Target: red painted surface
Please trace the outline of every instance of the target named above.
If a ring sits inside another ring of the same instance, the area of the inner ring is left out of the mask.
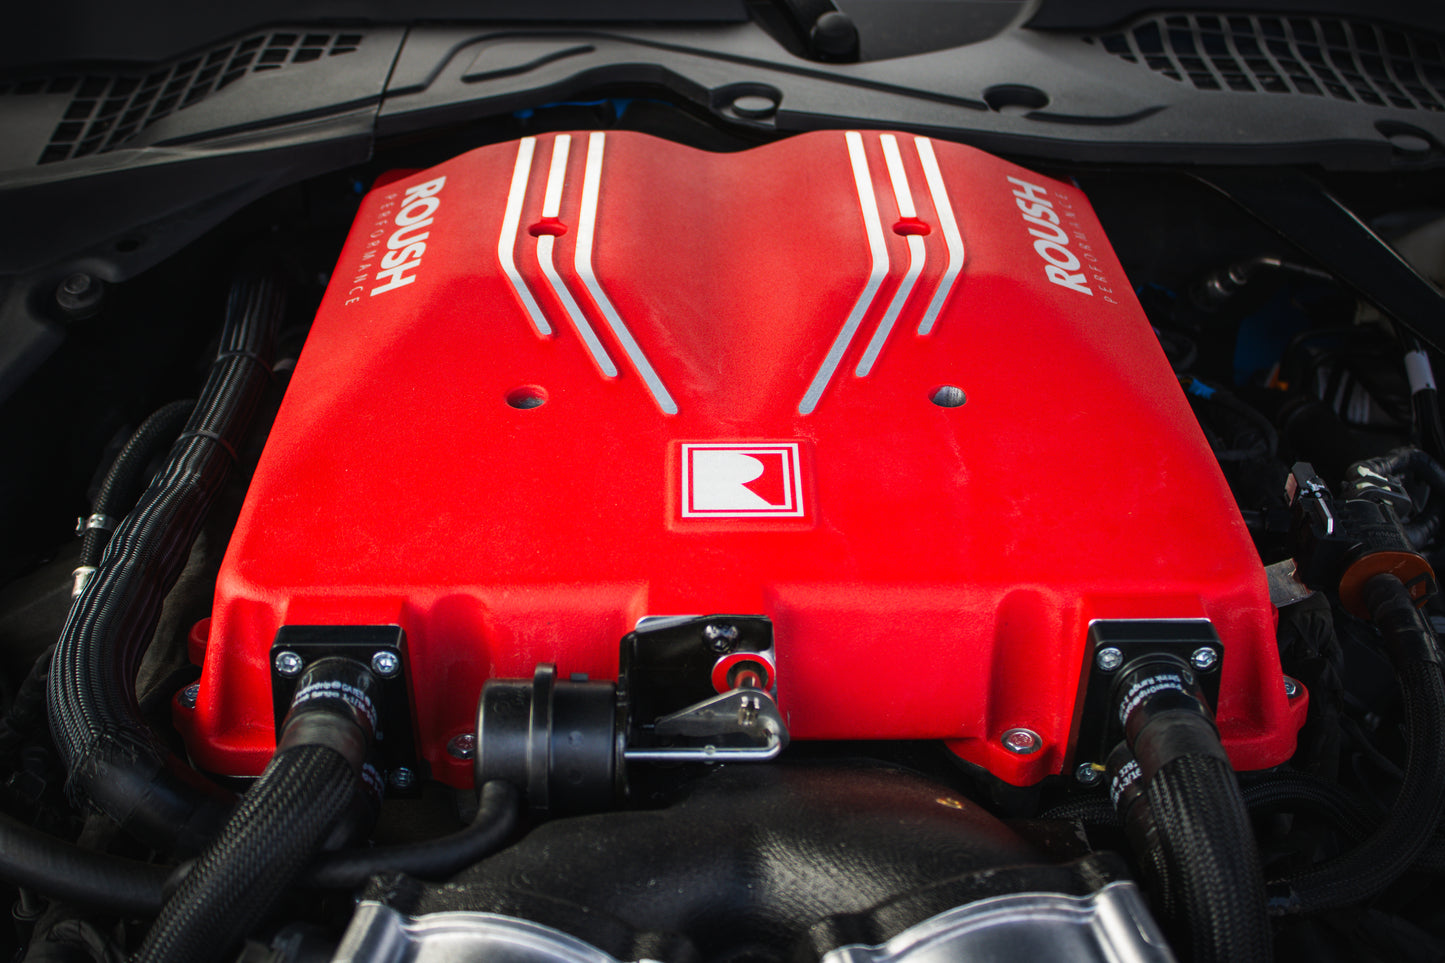
[[[964,247],[964,264],[929,334],[917,333],[949,267],[948,237],[914,136],[896,135],[905,199],[899,202],[879,133],[854,134],[877,207],[876,263],[887,272],[812,411],[803,400],[871,277],[869,224],[845,133],[821,131],[735,154],[709,154],[639,134],[572,135],[565,165],[553,165],[558,137],[486,147],[378,188],[364,200],[261,460],[220,574],[197,709],[180,720],[197,763],[225,774],[259,773],[273,748],[267,653],[279,624],[399,624],[405,628],[419,747],[440,778],[465,786],[471,767],[445,756],[447,738],[471,728],[479,688],[488,677],[530,677],[535,664],[614,678],[620,638],[644,615],[761,612],[775,621],[778,695],[794,739],[943,739],[962,757],[1020,785],[1061,770],[1090,619],[1211,617],[1226,647],[1219,725],[1237,767],[1273,766],[1291,755],[1305,700],[1285,702],[1265,578],[1224,481],[1096,219],[1081,193],[964,146],[931,142]],[[652,391],[577,266],[589,232],[596,282],[662,385]],[[854,373],[918,256],[922,264],[868,375]],[[546,257],[606,355],[594,359],[540,264]],[[1038,731],[1046,748],[1023,758],[1003,751],[998,737],[1015,725]],[[543,337],[499,261],[506,245],[551,334]],[[584,230],[588,157],[597,153],[595,230]],[[964,389],[966,404],[941,408],[929,395],[944,384]],[[1077,260],[1076,282],[1051,282],[1046,268]],[[510,231],[503,231],[511,187],[528,150]],[[553,211],[544,202],[555,167],[559,189]],[[379,278],[387,251],[404,269]],[[894,231],[913,217],[929,230]],[[684,465],[699,488],[683,493]]]

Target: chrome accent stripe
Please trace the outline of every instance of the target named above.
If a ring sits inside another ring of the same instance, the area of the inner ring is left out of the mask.
[[[545,234],[538,238],[537,252],[539,263],[546,277],[599,368],[606,377],[616,377],[618,371],[577,303],[563,281],[554,264],[553,251],[556,239],[554,235]],[[543,208],[543,217],[556,217],[560,210],[560,203],[566,172],[571,136],[564,134],[555,137]]]
[[[534,327],[540,336],[551,336],[552,329],[516,266],[514,254],[516,237],[534,155],[536,137],[526,137],[520,141],[498,245],[498,259],[514,290],[523,304]]]
[[[868,240],[872,265],[867,282],[798,407],[799,414],[807,415],[815,409],[828,383],[831,379],[889,270],[889,259],[884,239],[875,195],[861,135],[855,131],[848,131],[845,136]]]
[[[597,280],[592,263],[592,250],[595,230],[601,171],[606,135],[602,132],[591,132],[589,138],[576,248],[575,268],[610,328],[661,410],[668,414],[677,414],[678,407]]]
[[[947,246],[949,261],[935,294],[926,310],[917,330],[920,335],[930,334],[964,263],[964,246],[942,174],[937,162],[930,139],[922,137],[915,137],[915,145],[924,170],[933,203]]]
[[[925,251],[922,237],[916,234],[907,236],[909,252],[909,265],[902,281],[887,309],[855,371],[856,376],[863,377],[869,374],[879,355],[924,267]],[[897,204],[902,217],[911,218],[917,215],[895,134],[883,134],[880,138]]]

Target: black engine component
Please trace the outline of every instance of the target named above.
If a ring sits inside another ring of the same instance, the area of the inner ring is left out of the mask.
[[[620,959],[688,959],[808,960],[844,944],[875,944],[944,910],[990,896],[1022,892],[1092,894],[1125,872],[1120,861],[1102,856],[1057,865],[988,812],[942,785],[901,770],[874,765],[723,765],[685,785],[666,809],[602,814],[548,822],[508,849],[437,887],[398,878],[380,880],[367,894],[409,915],[468,909],[533,920],[585,940]]]

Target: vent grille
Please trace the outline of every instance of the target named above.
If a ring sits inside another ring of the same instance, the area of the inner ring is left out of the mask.
[[[0,82],[0,95],[73,94],[70,103],[39,160],[42,165],[120,148],[142,130],[253,73],[278,70],[356,51],[362,40],[361,34],[277,32],[257,35],[141,73],[124,73],[61,77]]]
[[[1201,90],[1306,94],[1370,105],[1445,112],[1445,48],[1437,37],[1353,19],[1267,15],[1160,14],[1141,19],[1122,32],[1084,39],[1128,62],[1142,64],[1174,80],[1189,83]]]

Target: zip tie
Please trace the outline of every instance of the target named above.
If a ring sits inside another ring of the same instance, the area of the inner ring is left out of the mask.
[[[257,352],[253,351],[238,350],[219,352],[215,359],[216,363],[228,358],[243,358],[251,360],[261,367],[269,376],[272,372],[272,369],[265,359]]]
[[[1405,353],[1404,363],[1410,388],[1413,395],[1425,390],[1434,390],[1436,385],[1431,364],[1427,353],[1421,349]]]
[[[181,433],[177,439],[177,443],[190,437],[203,438],[215,442],[228,454],[234,464],[239,465],[240,460],[233,446],[223,437],[218,433],[207,431],[194,430]]]

